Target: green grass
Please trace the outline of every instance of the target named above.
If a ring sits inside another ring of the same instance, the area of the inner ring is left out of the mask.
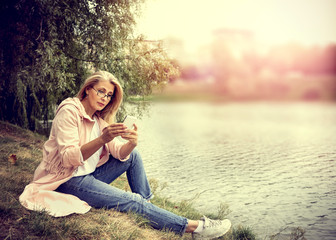
[[[173,240],[182,239],[186,240],[191,239],[191,234],[186,234],[182,237],[171,232],[167,231],[158,231],[151,228],[146,219],[136,214],[130,213],[121,213],[113,210],[97,209],[92,209],[84,215],[74,214],[65,217],[55,218],[49,215],[45,212],[40,212],[30,211],[21,206],[18,199],[24,188],[32,179],[34,171],[38,165],[42,158],[42,147],[46,138],[8,123],[0,121],[0,220],[0,239],[84,239],[151,239],[169,239]],[[192,219],[198,219],[203,215],[194,209],[192,205],[192,199],[187,201],[175,202],[165,197],[160,196],[160,191],[167,185],[158,183],[155,179],[150,179],[150,183],[155,195],[152,203],[177,214]],[[253,240],[257,238],[250,228],[241,227],[231,229],[231,232],[221,239],[228,240],[244,239],[245,240]],[[223,203],[219,206],[218,214],[206,215],[216,219],[224,219],[230,212],[228,206]],[[123,190],[130,191],[126,176],[123,175],[113,182],[113,185]],[[17,155],[17,161],[15,166],[8,162],[8,158],[11,153]]]
[[[134,102],[183,102],[194,101],[198,102],[209,101],[211,102],[216,101],[226,101],[227,97],[223,96],[219,96],[211,94],[186,93],[182,94],[175,94],[169,93],[171,94],[156,94],[145,96],[130,96],[127,101]]]

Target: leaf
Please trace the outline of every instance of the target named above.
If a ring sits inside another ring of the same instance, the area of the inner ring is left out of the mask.
[[[8,156],[8,161],[13,165],[15,165],[17,161],[17,158],[15,154],[10,154],[9,158]]]

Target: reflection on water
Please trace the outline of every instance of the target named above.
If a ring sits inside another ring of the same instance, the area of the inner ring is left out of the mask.
[[[155,178],[162,182],[168,182],[168,187],[161,193],[175,200],[191,199],[198,193],[202,193],[195,203],[195,207],[203,212],[216,212],[220,202],[226,202],[232,212],[229,216],[234,225],[242,224],[250,227],[263,239],[288,227],[304,227],[307,239],[336,239],[336,209],[335,205],[336,189],[335,181],[336,171],[335,163],[336,157],[336,104],[317,104],[297,103],[293,104],[277,103],[244,103],[227,104],[189,103],[154,103],[147,114],[138,123],[140,136],[138,148],[143,156],[149,178]]]

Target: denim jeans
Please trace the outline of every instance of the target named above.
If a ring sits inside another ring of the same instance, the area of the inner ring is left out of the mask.
[[[152,195],[141,157],[138,151],[134,150],[127,161],[122,162],[110,156],[109,161],[99,167],[92,173],[87,175],[74,177],[69,180],[58,187],[57,191],[74,195],[86,202],[91,206],[97,208],[101,208],[114,209],[123,212],[131,211],[140,214],[149,220],[151,226],[156,229],[168,229],[180,234],[184,234],[188,221],[186,218],[182,217],[160,208],[148,202]],[[125,172],[132,192],[126,192],[109,184]]]

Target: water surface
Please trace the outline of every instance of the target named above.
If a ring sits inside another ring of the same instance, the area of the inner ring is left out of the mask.
[[[250,226],[262,240],[285,229],[282,233],[288,232],[291,227],[304,227],[307,240],[336,238],[336,165],[336,105],[320,103],[233,103],[223,104],[201,103],[153,103],[148,112],[138,123],[140,136],[138,149],[141,151],[149,178],[155,178],[162,182],[168,182],[168,187],[161,193],[175,200],[190,199],[201,193],[194,203],[195,207],[203,212],[216,212],[220,202],[226,202],[232,211],[229,217],[235,225]]]

